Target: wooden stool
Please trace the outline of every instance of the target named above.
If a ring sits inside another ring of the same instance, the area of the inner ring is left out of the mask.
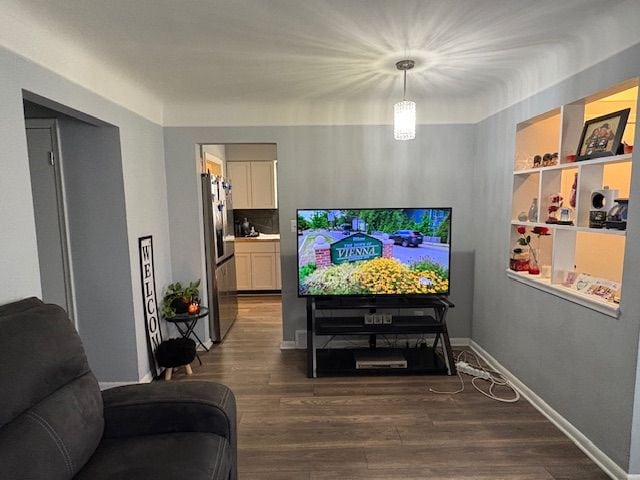
[[[175,369],[176,369],[181,367],[168,367],[165,369],[165,373],[164,377],[166,381],[167,381],[171,380],[173,371]],[[193,373],[192,369],[190,364],[186,364],[182,366],[184,366],[186,374],[188,375],[192,375]]]

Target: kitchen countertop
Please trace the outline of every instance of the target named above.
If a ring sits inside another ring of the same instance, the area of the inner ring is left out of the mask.
[[[280,241],[280,234],[266,234],[260,233],[260,235],[256,237],[240,237],[236,236],[235,239],[236,242],[244,242],[267,241]]]

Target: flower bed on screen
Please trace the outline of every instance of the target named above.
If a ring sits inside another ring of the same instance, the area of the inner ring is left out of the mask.
[[[378,294],[432,294],[445,293],[449,291],[448,276],[448,270],[444,267],[427,259],[420,260],[408,266],[393,258],[376,258],[371,260],[335,265],[320,269],[315,269],[315,265],[311,264],[300,267],[301,293],[312,295],[355,295]]]

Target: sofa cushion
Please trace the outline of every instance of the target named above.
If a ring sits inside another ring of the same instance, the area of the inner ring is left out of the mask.
[[[90,458],[101,439],[103,430],[102,405],[100,393],[95,394],[95,380],[93,376],[85,375],[62,387],[0,429],[0,479],[41,480],[67,480],[72,478]]]
[[[0,390],[2,397],[0,404],[0,427],[14,419],[23,412],[66,384],[84,375],[91,373],[79,338],[65,311],[58,306],[45,304],[36,298],[30,298],[0,307],[0,364],[3,370],[0,376]],[[93,387],[99,393],[97,381]]]
[[[214,434],[193,432],[195,433],[177,433],[110,439],[104,439],[91,459],[74,479],[79,480],[173,480],[181,478],[192,480],[208,480],[229,477],[231,467],[229,447],[225,439]]]
[[[75,475],[93,453],[101,439],[104,427],[102,398],[96,379],[90,371],[79,338],[65,312],[60,307],[44,304],[35,298],[0,307],[0,363],[4,371],[0,378],[0,457],[0,478],[39,480],[68,480]]]

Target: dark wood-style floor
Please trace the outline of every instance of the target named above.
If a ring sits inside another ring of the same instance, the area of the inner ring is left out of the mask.
[[[238,319],[224,342],[202,356],[203,366],[193,363],[194,376],[186,377],[182,369],[174,376],[176,380],[211,380],[231,386],[237,398],[239,418],[238,462],[240,480],[409,479],[525,480],[566,479],[608,479],[606,475],[567,438],[524,399],[514,404],[498,403],[478,394],[468,382],[465,392],[457,395],[440,395],[429,392],[429,387],[442,390],[455,390],[459,385],[458,377],[351,377],[308,379],[305,374],[305,356],[303,351],[281,351],[281,307],[279,297],[241,298]]]

